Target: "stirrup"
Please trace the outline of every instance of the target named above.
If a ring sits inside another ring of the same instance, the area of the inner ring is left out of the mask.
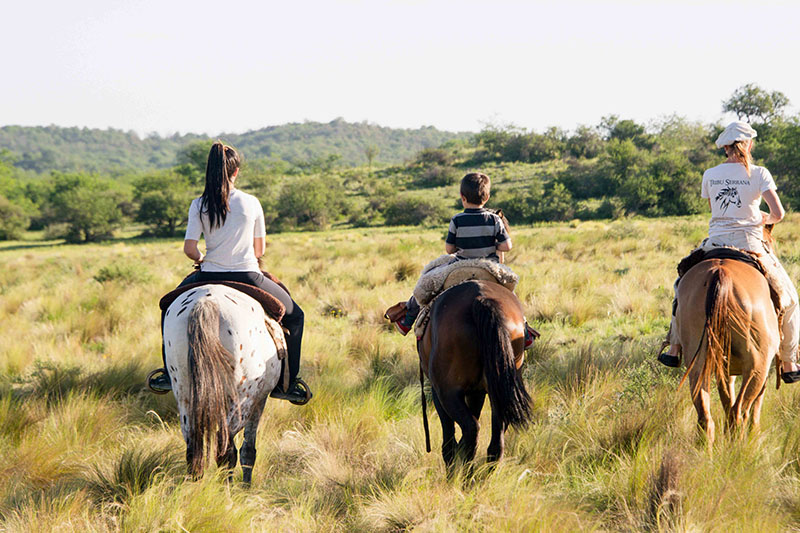
[[[156,377],[162,375],[167,376],[166,368],[159,368],[150,372],[147,376],[146,380],[147,388],[153,393],[158,395],[162,395],[166,394],[170,392],[170,390],[163,390],[154,388],[151,383]]]
[[[286,392],[276,389],[271,392],[270,396],[274,398],[286,400],[295,405],[305,405],[313,396],[309,386],[300,378],[296,378],[290,385],[290,390],[295,390],[299,387],[301,389],[303,396]]]

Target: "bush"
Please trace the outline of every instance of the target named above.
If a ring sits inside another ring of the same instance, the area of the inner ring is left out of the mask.
[[[112,281],[118,281],[124,284],[144,283],[150,280],[151,276],[142,264],[137,264],[121,262],[117,262],[101,268],[94,277],[95,280],[101,283]]]
[[[30,221],[30,217],[25,212],[23,208],[11,202],[3,196],[0,196],[0,240],[7,240],[18,239],[29,225]]]
[[[449,166],[435,165],[423,168],[415,182],[415,184],[422,187],[437,187],[450,185],[458,182],[460,178],[459,172],[454,168]]]
[[[343,186],[334,178],[329,176],[324,178],[320,177],[303,177],[292,180],[289,184],[285,185],[278,199],[278,216],[273,225],[280,229],[304,228],[317,230],[327,228],[333,219],[349,211],[349,204],[344,194]]]
[[[450,210],[442,204],[431,199],[405,196],[395,198],[388,202],[383,212],[385,219],[387,225],[424,225],[445,223],[449,220]]]

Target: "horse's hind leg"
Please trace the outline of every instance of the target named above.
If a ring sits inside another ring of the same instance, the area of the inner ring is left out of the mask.
[[[237,462],[237,455],[233,435],[229,435],[228,442],[223,444],[222,439],[222,435],[221,431],[218,435],[218,441],[217,446],[218,454],[216,458],[217,466],[226,468],[227,472],[228,481],[232,481],[233,471]]]
[[[252,473],[256,457],[256,449],[255,445],[257,433],[257,430],[266,400],[266,396],[264,399],[254,406],[253,411],[247,421],[244,430],[244,440],[240,450],[240,463],[242,467],[243,475],[243,483],[248,486],[251,484],[252,477]]]
[[[498,461],[502,458],[504,451],[504,435],[506,428],[506,426],[501,419],[499,411],[497,413],[493,405],[492,410],[492,431],[491,440],[487,452],[487,462],[494,462]]]
[[[711,404],[709,389],[705,383],[698,388],[697,386],[701,372],[693,370],[690,374],[690,389],[693,395],[692,400],[698,415],[698,425],[701,433],[705,435],[709,449],[710,449],[714,441],[715,425],[711,416],[710,404]],[[693,394],[696,390],[698,394]]]
[[[751,414],[751,409],[753,409],[752,426],[757,427],[760,422],[760,409],[766,383],[766,368],[761,372],[751,372],[742,376],[743,383],[734,407],[734,411],[736,415],[737,428],[743,426],[748,420]]]
[[[479,426],[478,421],[467,405],[464,392],[458,391],[449,391],[441,400],[444,408],[461,429],[462,436],[457,446],[457,451],[459,455],[465,462],[469,462],[473,460],[475,456],[477,445]]]
[[[442,455],[449,474],[451,471],[455,458],[456,445],[455,438],[455,431],[454,420],[450,416],[444,407],[435,389],[433,392],[433,402],[439,417],[442,428]]]
[[[730,375],[727,380],[718,379],[717,384],[722,406],[726,416],[725,421],[725,426],[726,432],[730,430],[732,421],[731,416],[733,412],[735,393],[734,385],[735,377]]]

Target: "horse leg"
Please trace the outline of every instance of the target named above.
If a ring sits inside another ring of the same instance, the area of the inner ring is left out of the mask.
[[[224,443],[222,441],[222,432],[218,432],[217,451],[217,455],[216,459],[218,467],[224,467],[228,471],[227,478],[229,482],[233,480],[233,471],[237,462],[237,455],[233,435],[229,435],[228,442]],[[223,447],[223,443],[225,445],[224,450]]]
[[[698,388],[698,383],[700,376],[700,371],[693,370],[689,375],[690,381],[690,389],[693,394],[692,400],[698,415],[698,424],[701,434],[706,437],[708,448],[711,449],[714,439],[715,425],[711,416],[709,387],[705,383]],[[697,394],[693,393],[697,390]]]
[[[441,423],[442,429],[442,454],[449,476],[452,472],[452,467],[454,462],[456,449],[455,436],[455,430],[454,421],[447,412],[442,404],[436,391],[432,390],[433,402]]]
[[[762,404],[766,387],[766,383],[760,392],[753,402],[752,411],[751,426],[751,430],[757,434],[760,430],[760,419]]]
[[[507,426],[503,423],[499,413],[496,413],[494,407],[492,410],[492,431],[491,440],[487,452],[487,462],[497,462],[502,458],[504,451],[504,434]]]
[[[257,433],[257,430],[266,400],[266,396],[259,404],[255,405],[251,414],[247,421],[244,430],[244,440],[240,452],[240,462],[243,473],[243,483],[247,486],[251,485],[252,473],[256,457],[256,449],[255,445]]]
[[[475,456],[477,445],[479,427],[479,423],[467,405],[464,392],[459,391],[452,391],[442,397],[442,404],[452,418],[459,425],[462,434],[457,446],[458,455],[466,462],[471,462]]]
[[[743,424],[747,422],[755,402],[759,403],[758,407],[760,410],[760,399],[764,393],[766,382],[766,369],[761,372],[756,372],[752,371],[742,375],[743,383],[734,407],[736,414],[736,418],[737,428],[741,428]],[[754,422],[756,426],[760,421],[760,412],[759,414],[759,420]]]
[[[731,418],[735,395],[734,381],[735,377],[730,375],[727,380],[718,379],[717,384],[720,398],[723,409],[726,416],[725,421],[725,430],[730,432],[732,419]]]

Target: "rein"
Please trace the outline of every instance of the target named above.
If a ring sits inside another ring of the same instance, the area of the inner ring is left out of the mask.
[[[424,389],[424,374],[421,362],[420,363],[420,375],[421,397],[423,420],[423,424],[425,433],[426,447],[426,452],[429,453],[431,452],[430,440],[429,428],[427,414],[427,404]]]

